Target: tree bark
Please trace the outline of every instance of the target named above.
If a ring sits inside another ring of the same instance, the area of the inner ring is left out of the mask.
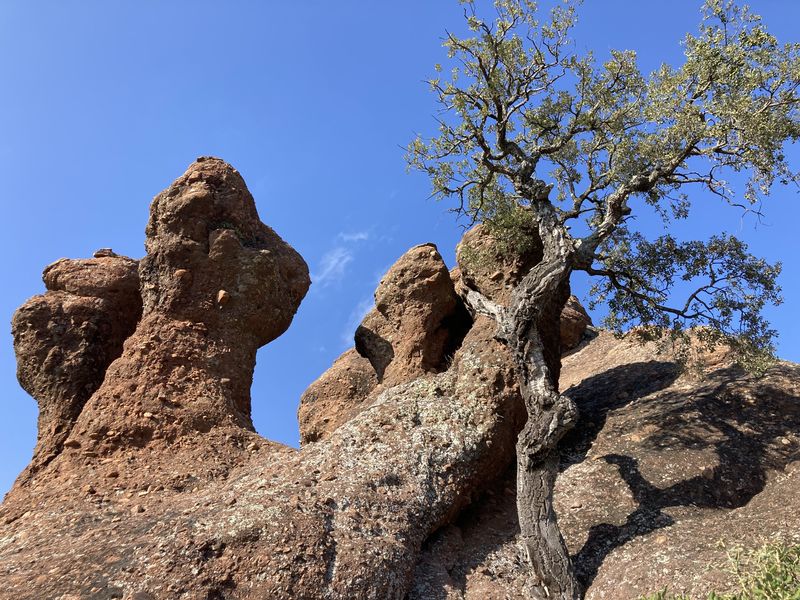
[[[558,467],[558,454],[551,451],[544,460],[535,464],[525,460],[518,460],[518,481],[517,498],[518,516],[522,532],[522,542],[529,560],[549,598],[579,599],[581,595],[580,587],[575,577],[568,551],[560,532],[552,503],[552,493]]]
[[[556,391],[557,382],[548,368],[541,336],[533,329],[523,353],[528,357],[525,365],[517,363],[517,368],[523,373],[522,390],[529,419],[519,435],[517,445],[517,508],[522,541],[531,564],[549,598],[577,600],[581,597],[581,590],[574,573],[569,554],[559,529],[553,505],[553,490],[559,463],[558,443],[576,422],[579,413],[573,402]],[[557,316],[554,325],[558,328]]]
[[[579,600],[582,595],[566,546],[559,530],[552,500],[554,485],[559,462],[558,443],[577,421],[578,410],[570,399],[557,393],[560,367],[560,344],[559,327],[560,313],[569,295],[569,279],[575,250],[568,235],[557,219],[551,205],[542,203],[533,207],[543,248],[543,257],[515,287],[510,308],[500,323],[500,332],[513,354],[528,417],[517,443],[517,506],[522,541],[530,562],[548,597],[569,600]]]

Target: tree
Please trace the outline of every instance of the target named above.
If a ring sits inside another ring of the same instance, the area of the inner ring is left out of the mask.
[[[706,241],[679,241],[666,230],[672,220],[688,218],[693,204],[688,194],[703,188],[725,203],[755,213],[775,183],[798,183],[800,178],[788,163],[782,148],[800,137],[800,44],[779,45],[755,14],[729,0],[705,0],[699,33],[685,38],[685,61],[678,69],[666,64],[648,76],[641,74],[633,51],[615,51],[599,66],[592,55],[577,56],[568,36],[575,21],[575,5],[566,1],[541,20],[534,0],[495,0],[492,20],[480,18],[474,0],[462,0],[470,33],[467,38],[448,33],[444,44],[455,65],[449,76],[440,75],[429,83],[442,109],[438,136],[428,140],[419,137],[408,146],[408,164],[429,174],[435,196],[456,200],[456,211],[486,225],[503,245],[519,253],[537,247],[542,257],[515,287],[509,306],[501,306],[471,289],[466,300],[473,310],[496,319],[498,336],[512,352],[529,418],[517,441],[518,511],[522,539],[532,566],[551,598],[579,598],[581,594],[552,506],[552,492],[558,464],[557,444],[578,419],[575,405],[557,391],[558,336],[551,335],[567,296],[571,273],[581,270],[596,278],[594,301],[606,301],[610,312],[607,322],[618,331],[636,324],[641,335],[681,338],[691,326],[706,344],[728,343],[751,367],[772,353],[774,333],[760,314],[764,305],[781,301],[776,279],[781,268],[749,255],[745,244],[732,235],[719,234]],[[632,215],[650,206],[663,218],[665,233],[652,241],[633,228]],[[692,289],[683,302],[670,304],[675,284]],[[737,187],[724,180],[732,173],[746,175],[746,183]]]

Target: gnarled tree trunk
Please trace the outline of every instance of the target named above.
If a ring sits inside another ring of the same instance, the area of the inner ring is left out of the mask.
[[[550,210],[543,206],[537,217],[539,232],[544,251],[542,261],[533,268],[515,288],[511,305],[500,321],[500,334],[513,353],[528,417],[517,443],[517,507],[522,540],[530,562],[550,598],[576,600],[581,597],[581,590],[574,573],[568,551],[559,530],[552,502],[553,490],[559,462],[557,444],[576,422],[578,413],[572,401],[558,393],[560,361],[559,315],[569,295],[569,278],[574,250],[569,238]]]
[[[582,594],[574,573],[568,551],[559,530],[552,502],[552,495],[559,462],[557,444],[577,421],[578,410],[570,399],[557,393],[560,368],[560,314],[569,297],[569,279],[579,251],[558,218],[555,209],[545,198],[531,201],[528,209],[543,256],[515,286],[509,306],[501,306],[474,289],[468,288],[465,299],[471,310],[492,318],[498,323],[497,338],[505,343],[512,353],[528,418],[517,440],[517,504],[521,537],[531,564],[549,598],[579,600]],[[533,193],[526,197],[537,198]]]
[[[528,328],[524,339],[517,339],[513,348],[528,416],[527,423],[520,433],[517,444],[517,508],[522,540],[529,560],[550,598],[577,599],[581,597],[580,588],[575,577],[567,549],[559,530],[552,502],[552,495],[559,462],[557,447],[559,441],[577,420],[577,410],[572,401],[558,393],[557,386],[559,368],[558,347],[558,313],[552,309],[556,306],[560,309],[566,300],[569,288],[562,284],[550,298],[543,298],[537,320]]]

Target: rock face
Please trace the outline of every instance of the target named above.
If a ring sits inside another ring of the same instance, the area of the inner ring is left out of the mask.
[[[466,232],[456,249],[456,255],[460,271],[460,287],[475,289],[495,302],[507,306],[511,298],[512,289],[532,266],[538,263],[542,257],[542,248],[535,246],[522,253],[508,250],[502,251],[501,246],[484,225],[480,224]]]
[[[420,546],[429,534],[451,519],[510,462],[522,415],[508,366],[487,325],[474,327],[447,364],[443,364],[452,330],[442,322],[460,309],[458,297],[434,246],[415,248],[407,265],[390,272],[378,298],[404,298],[425,335],[405,329],[396,309],[377,302],[382,316],[404,334],[396,342],[394,382],[417,370],[425,375],[399,385],[385,385],[369,406],[323,440],[300,453],[262,439],[251,430],[248,395],[256,348],[284,330],[308,285],[307,269],[299,256],[257,219],[253,203],[238,173],[220,160],[206,159],[198,162],[153,202],[147,232],[147,255],[139,264],[143,313],[121,356],[108,367],[102,384],[84,404],[60,453],[28,480],[18,481],[0,509],[0,573],[6,590],[20,598],[94,597],[217,598],[222,597],[319,598],[322,589],[327,598],[393,598],[405,595]],[[43,561],[48,563],[47,576],[40,578]]]
[[[517,545],[513,469],[515,440],[525,418],[511,358],[494,336],[494,322],[467,314],[461,295],[475,289],[501,304],[529,258],[494,255],[494,244],[480,230],[467,235],[459,251],[460,268],[450,275],[434,245],[412,247],[389,271],[375,292],[376,306],[356,332],[356,348],[346,352],[304,393],[299,411],[304,448],[298,451],[263,439],[251,429],[249,394],[256,349],[285,331],[310,283],[303,259],[258,218],[253,200],[239,174],[222,160],[201,159],[152,202],[145,256],[138,264],[106,250],[86,261],[61,261],[45,271],[46,293],[27,302],[15,316],[14,331],[21,381],[41,404],[40,437],[35,459],[0,506],[0,597],[27,599],[402,599],[525,598],[535,589]],[[800,539],[799,367],[781,363],[763,380],[752,379],[719,360],[707,380],[697,381],[679,373],[672,357],[603,333],[586,336],[588,316],[572,302],[562,312],[560,334],[565,355],[561,383],[582,407],[582,423],[565,445],[555,501],[565,534],[591,598],[632,598],[679,578],[688,591],[704,590],[717,580],[704,566],[717,555],[710,538],[718,536],[754,544],[774,532]],[[472,264],[462,253],[472,243],[493,259]]]
[[[300,401],[298,416],[302,444],[318,441],[349,420],[362,409],[367,398],[378,384],[377,376],[374,368],[368,359],[362,356],[354,349],[349,349],[338,358],[331,367],[304,392]]]
[[[17,375],[21,385],[39,404],[38,438],[33,460],[22,480],[43,466],[59,453],[85,403],[101,384],[107,368],[122,352],[123,342],[134,330],[142,312],[137,261],[115,255],[82,260],[61,259],[44,269],[43,277],[47,293],[32,298],[16,311],[12,320],[12,331],[18,366]]]
[[[389,386],[410,380],[425,373],[435,373],[445,369],[447,360],[452,354],[469,328],[471,320],[457,295],[448,270],[440,254],[433,244],[424,244],[411,249],[392,266],[381,281],[375,293],[375,308],[364,320],[355,333],[356,350],[373,364],[379,382]]]
[[[562,352],[572,350],[578,346],[583,339],[588,327],[592,326],[591,319],[576,297],[572,294],[569,298],[560,315],[560,343]]]
[[[456,281],[458,294],[465,297],[474,292],[501,307],[509,307],[513,301],[512,294],[514,288],[531,268],[541,260],[543,251],[536,231],[527,232],[526,238],[535,241],[527,247],[516,245],[497,239],[486,226],[480,224],[466,232],[456,249],[458,268]],[[569,285],[565,284],[549,306],[543,307],[536,324],[542,344],[544,358],[554,384],[558,383],[561,353],[579,343],[586,326],[590,321],[585,313],[581,315],[574,310],[563,310],[569,299]],[[558,321],[567,314],[567,329]],[[574,304],[580,306],[575,298]]]
[[[302,444],[318,441],[366,407],[383,389],[445,370],[473,322],[456,290],[464,290],[460,268],[450,274],[434,244],[424,244],[411,249],[394,264],[381,281],[375,293],[376,306],[364,319],[355,332],[355,349],[348,350],[337,359],[333,366],[308,388],[301,398],[298,414]],[[582,340],[591,320],[576,298],[571,296],[561,315],[560,337],[563,351],[575,348]],[[487,248],[491,247],[479,227],[467,233],[460,247],[477,239]],[[485,290],[493,299],[504,296],[498,287]],[[487,340],[492,337],[485,322]],[[518,269],[520,260],[510,262]],[[510,276],[504,276],[507,281],[517,281]],[[498,346],[499,353],[506,352]]]
[[[355,349],[348,350],[337,359],[333,366],[308,388],[301,398],[298,415],[302,443],[317,441],[357,414],[384,390],[393,386],[447,370],[456,350],[473,322],[455,291],[454,285],[443,259],[434,244],[424,244],[410,249],[386,273],[375,292],[375,308],[368,313],[355,332]]]
[[[726,547],[756,548],[777,538],[787,543],[800,543],[800,386],[800,366],[781,362],[760,380],[726,364],[717,364],[701,381],[681,371],[671,354],[603,333],[564,359],[561,383],[581,409],[581,421],[563,445],[561,472],[556,482],[555,503],[561,527],[589,599],[634,599],[665,587],[700,598],[732,587],[731,575],[726,572]],[[517,539],[513,469],[455,522],[428,539],[415,572],[411,599],[525,598],[535,582],[528,581]]]

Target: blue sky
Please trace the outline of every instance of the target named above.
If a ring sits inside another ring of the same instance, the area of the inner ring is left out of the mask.
[[[455,0],[262,2],[55,0],[5,0],[0,6],[0,174],[5,225],[2,236],[0,314],[6,333],[0,344],[0,494],[5,492],[30,458],[35,439],[36,403],[17,385],[9,323],[13,311],[29,297],[42,292],[41,269],[61,257],[86,257],[102,246],[140,258],[150,200],[200,155],[219,155],[240,170],[256,199],[261,218],[303,254],[315,280],[288,333],[260,351],[253,389],[254,420],[261,435],[294,445],[298,438],[295,414],[300,393],[351,343],[354,328],[371,304],[374,287],[387,268],[412,244],[435,242],[450,265],[461,230],[447,206],[428,199],[429,183],[422,174],[406,172],[402,148],[416,133],[433,134],[436,108],[423,80],[433,74],[433,64],[446,61],[441,41],[445,29],[460,30],[462,12]],[[680,59],[680,39],[698,25],[700,0],[633,2],[626,0],[586,0],[574,35],[578,48],[592,48],[602,60],[611,48],[636,48],[644,71]],[[797,193],[780,189],[765,207],[767,217],[762,226],[706,199],[683,234],[702,236],[723,229],[745,237],[755,254],[786,261],[782,282],[787,302],[768,314],[781,333],[779,355],[800,362],[800,263],[800,241],[795,231],[800,212]],[[751,0],[751,4],[781,41],[797,41],[800,4],[792,0]],[[576,293],[585,293],[585,282],[576,281]],[[790,150],[796,164],[800,164],[800,149]]]

